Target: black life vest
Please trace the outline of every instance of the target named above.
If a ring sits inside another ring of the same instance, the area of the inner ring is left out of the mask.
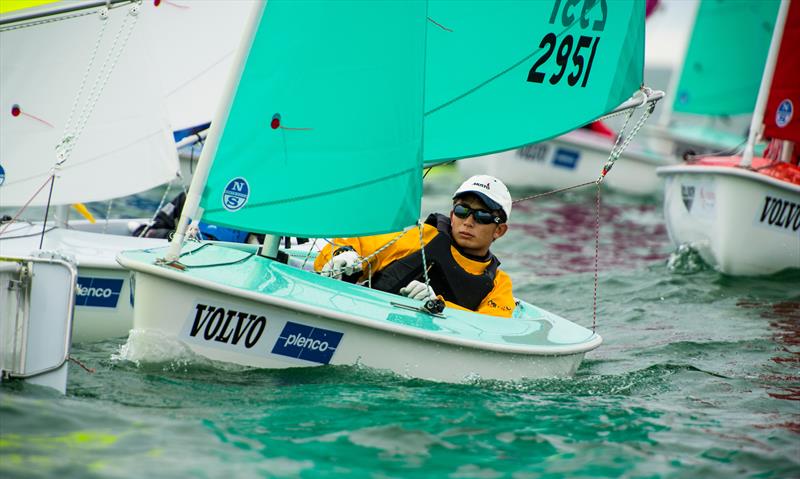
[[[463,269],[454,258],[450,249],[452,241],[450,218],[440,214],[431,214],[424,223],[437,227],[438,233],[424,248],[426,261],[429,267],[428,273],[431,286],[437,295],[441,295],[446,300],[471,310],[475,310],[494,287],[494,281],[497,269],[500,264],[499,260],[492,254],[489,266],[479,275],[472,274]],[[372,288],[396,294],[413,280],[424,281],[421,249],[407,256],[393,262],[374,275],[372,281]]]

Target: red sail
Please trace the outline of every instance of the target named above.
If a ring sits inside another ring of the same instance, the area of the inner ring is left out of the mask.
[[[764,115],[765,133],[766,137],[800,142],[800,97],[800,55],[797,50],[800,45],[800,1],[794,1],[790,4],[782,39],[781,44],[766,110]]]

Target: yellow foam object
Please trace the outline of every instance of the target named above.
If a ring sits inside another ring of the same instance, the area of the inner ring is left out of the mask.
[[[72,205],[78,212],[92,224],[96,223],[96,221],[92,214],[89,211],[82,203],[76,203]]]

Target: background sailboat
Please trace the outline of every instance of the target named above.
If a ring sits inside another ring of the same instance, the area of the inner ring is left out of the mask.
[[[686,165],[659,169],[657,173],[666,179],[664,211],[670,237],[676,246],[686,244],[697,250],[704,260],[723,273],[734,275],[757,275],[774,273],[786,268],[800,268],[800,167],[793,149],[800,136],[795,108],[800,102],[800,70],[794,49],[800,39],[800,3],[784,0],[781,4],[746,146],[741,156],[719,157],[705,157]],[[763,157],[754,156],[755,143],[762,130],[762,122],[766,127],[763,134],[772,139],[771,152]]]
[[[695,11],[691,36],[682,62],[669,89],[671,100],[662,111],[657,124],[645,128],[642,138],[652,141],[654,135],[668,142],[659,149],[681,158],[688,152],[700,154],[733,150],[744,143],[755,103],[779,4],[779,0],[768,0],[759,2],[699,1]],[[729,61],[732,56],[736,61]]]
[[[117,259],[136,277],[134,325],[128,352],[150,335],[177,340],[206,358],[262,367],[281,368],[335,364],[361,364],[422,378],[460,382],[471,375],[500,379],[574,374],[584,354],[602,342],[593,332],[520,300],[511,321],[455,309],[433,314],[416,301],[306,272],[275,260],[278,235],[327,236],[361,235],[397,231],[419,221],[423,161],[440,162],[502,150],[562,133],[614,109],[642,84],[644,3],[587,3],[581,12],[559,2],[475,2],[433,1],[428,3],[284,2],[279,0],[258,6],[240,53],[240,68],[232,75],[226,99],[213,122],[172,249],[123,252]],[[180,252],[188,217],[269,234],[260,256],[252,248],[204,243]],[[587,46],[568,67],[537,47],[544,37]],[[545,124],[529,115],[532,105],[553,115]]]
[[[0,203],[4,213],[12,217],[22,206],[41,207],[49,203],[56,214],[44,229],[39,217],[22,214],[31,220],[0,224],[0,255],[25,256],[40,248],[40,233],[45,232],[41,247],[73,259],[80,265],[75,340],[94,339],[125,335],[133,320],[128,275],[113,259],[121,249],[162,245],[164,240],[131,238],[126,219],[99,223],[68,221],[69,204],[102,201],[141,192],[177,178],[178,166],[173,130],[209,122],[238,39],[237,31],[250,2],[147,2],[113,1],[107,11],[105,1],[83,2],[37,2],[43,5],[6,11],[0,16],[0,163],[3,173],[0,183]],[[48,181],[56,163],[61,160],[51,192]]]

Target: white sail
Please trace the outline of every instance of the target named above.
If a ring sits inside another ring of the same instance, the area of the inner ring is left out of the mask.
[[[210,122],[219,103],[227,76],[232,68],[232,61],[241,36],[241,31],[253,4],[252,0],[209,0],[197,1],[176,0],[167,2],[160,2],[155,15],[148,15],[143,27],[147,31],[148,49],[159,72],[158,76],[165,93],[167,107],[172,129],[179,130]],[[150,4],[142,8],[153,8]]]
[[[130,5],[122,5],[112,9],[104,20],[95,7],[76,17],[74,12],[20,22],[4,23],[0,26],[0,161],[6,175],[0,190],[0,202],[4,207],[25,204],[47,179],[57,159],[56,149],[66,132],[73,135],[74,148],[58,172],[52,193],[52,205],[104,200],[142,191],[171,180],[177,170],[177,157],[162,93],[151,61],[144,46],[146,32],[139,23],[155,11],[151,9],[140,9],[135,16],[129,12]],[[44,205],[49,195],[46,188],[32,199],[31,205]]]

